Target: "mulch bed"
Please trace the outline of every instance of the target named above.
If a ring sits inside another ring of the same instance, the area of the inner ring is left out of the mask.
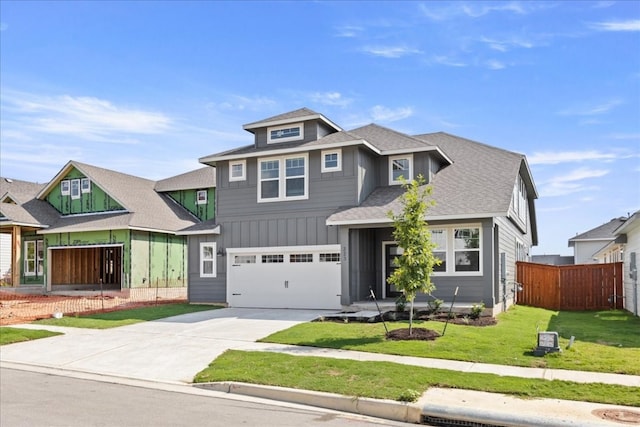
[[[410,336],[409,332],[410,332],[409,328],[403,328],[401,329],[397,329],[390,331],[386,334],[386,338],[390,340],[434,340],[442,335],[434,330],[423,328],[413,328]]]

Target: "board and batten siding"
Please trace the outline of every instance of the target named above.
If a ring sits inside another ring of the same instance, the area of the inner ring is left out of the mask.
[[[196,235],[194,236],[189,236],[188,257],[188,270],[187,274],[188,280],[188,300],[192,303],[226,303],[226,256],[216,256],[216,277],[200,277],[200,244],[215,242],[220,249],[220,242],[216,241],[221,237],[217,235]]]

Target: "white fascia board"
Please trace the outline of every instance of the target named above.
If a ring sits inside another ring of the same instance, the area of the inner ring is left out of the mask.
[[[410,148],[398,149],[379,151],[379,154],[386,155],[412,154],[413,153],[434,151],[438,152],[445,160],[452,164],[453,162],[440,148],[435,146],[430,147],[416,148]]]
[[[3,226],[16,226],[23,227],[42,228],[46,228],[50,227],[48,225],[44,225],[37,223],[29,223],[16,221],[12,221],[10,220],[6,222],[2,221],[0,221],[0,225]]]
[[[292,117],[284,119],[269,121],[258,122],[251,124],[243,125],[243,129],[249,131],[255,129],[275,126],[288,124],[293,123],[306,121],[319,119],[332,127],[338,131],[344,130],[321,114],[314,114],[312,115],[303,116],[297,117]]]
[[[539,194],[536,187],[531,170],[530,169],[526,156],[523,156],[523,160],[522,160],[527,171],[528,177],[527,177],[534,191],[532,196],[535,200],[539,198]]]
[[[119,230],[124,229],[139,231],[152,232],[167,234],[177,234],[175,230],[165,230],[152,228],[138,227],[133,226],[119,227],[79,227],[71,226],[69,227],[63,227],[57,228],[50,230],[40,230],[35,233],[39,234],[43,234],[65,233],[70,232],[68,233],[99,231]]]
[[[58,184],[70,170],[74,165],[73,161],[69,161],[56,175],[46,186],[42,188],[42,190],[36,195],[36,199],[42,200],[46,194],[48,194],[52,187]]]
[[[237,254],[256,253],[269,253],[292,252],[328,251],[341,251],[341,245],[337,244],[331,245],[315,245],[293,246],[256,247],[232,248],[226,248],[227,253]]]
[[[241,154],[236,154],[205,157],[199,159],[199,162],[207,164],[220,161],[237,160],[250,158],[263,157],[265,158],[310,151],[337,148],[356,145],[364,145],[380,155],[379,150],[372,146],[366,141],[361,139],[344,142],[328,144],[306,145],[284,149],[276,149],[259,151]]]
[[[221,229],[219,224],[212,229],[207,230],[187,231],[180,231],[176,232],[176,235],[188,235],[186,236],[195,235],[205,235],[214,234],[219,235]]]
[[[493,218],[506,216],[506,213],[487,213],[485,214],[480,213],[476,214],[450,215],[425,216],[425,221],[429,222],[432,221],[446,221],[467,220],[472,219],[476,220],[484,218]],[[326,226],[345,225],[365,225],[388,224],[393,224],[392,220],[388,218],[374,218],[376,219],[356,220],[347,220],[337,221],[328,219],[326,222]]]

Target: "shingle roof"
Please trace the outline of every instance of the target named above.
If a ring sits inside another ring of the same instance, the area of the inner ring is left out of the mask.
[[[176,191],[180,190],[212,188],[216,186],[216,170],[212,167],[208,166],[196,170],[172,177],[162,180],[156,182],[155,190],[161,192]]]
[[[299,109],[274,116],[258,121],[243,125],[243,129],[247,130],[251,132],[254,129],[288,123],[292,123],[298,120],[304,120],[319,119],[339,131],[341,128],[323,115],[307,108],[304,107]]]
[[[614,240],[616,236],[614,233],[620,226],[624,224],[627,219],[626,217],[620,217],[618,218],[614,218],[608,222],[585,232],[577,235],[569,240],[569,246],[573,246],[576,241],[603,240]]]
[[[25,181],[3,177],[0,177],[0,197],[3,201],[8,196],[17,203],[23,203],[35,197],[38,193],[47,184],[41,184]]]
[[[426,144],[438,146],[453,160],[453,164],[445,167],[436,173],[431,183],[433,187],[432,197],[436,204],[428,209],[428,218],[474,218],[502,215],[507,215],[511,202],[515,182],[524,159],[523,155],[511,152],[466,139],[440,132],[415,136],[411,139],[417,139]],[[328,217],[328,223],[352,223],[391,222],[387,215],[390,210],[397,213],[402,209],[400,197],[404,190],[398,186],[376,188],[360,206],[343,209]]]

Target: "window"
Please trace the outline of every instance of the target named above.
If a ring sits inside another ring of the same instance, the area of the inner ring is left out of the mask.
[[[431,229],[432,242],[436,245],[433,250],[433,255],[437,258],[441,260],[441,264],[433,267],[434,272],[447,272],[447,229]]]
[[[256,262],[256,255],[236,255],[234,258],[234,263],[237,264],[255,264]]]
[[[25,242],[26,246],[26,250],[24,268],[24,274],[27,276],[41,276],[43,273],[43,267],[44,249],[43,240],[32,240]]]
[[[80,180],[78,179],[75,179],[71,180],[71,188],[70,192],[71,196],[72,199],[76,199],[80,198]]]
[[[527,261],[528,257],[528,251],[525,245],[520,241],[516,239],[516,252],[515,257],[516,261]]]
[[[308,199],[308,170],[307,166],[308,160],[307,154],[301,156],[265,159],[258,160],[259,169],[258,202],[304,199]],[[284,175],[280,172],[284,169]]]
[[[333,172],[341,170],[341,150],[337,149],[339,150],[321,151],[322,161],[321,172]]]
[[[70,181],[68,180],[65,180],[61,181],[61,195],[66,196],[68,196],[70,193]]]
[[[289,262],[292,263],[309,263],[313,262],[313,254],[290,254],[290,258]]]
[[[340,262],[340,253],[321,253],[319,257],[319,261],[322,262]]]
[[[81,192],[84,193],[89,193],[91,190],[91,182],[89,178],[82,178],[81,181]]]
[[[273,255],[262,255],[262,262],[263,264],[274,263],[283,263],[284,261],[284,255],[280,254],[275,254]]]
[[[277,143],[291,141],[302,140],[304,137],[304,127],[303,123],[299,123],[295,124],[290,124],[282,126],[268,128],[268,138],[267,143]]]
[[[246,163],[245,159],[240,161],[233,161],[229,162],[229,182],[238,181],[242,181],[246,180]]]
[[[202,204],[206,204],[207,202],[207,190],[199,190],[197,191],[196,200],[196,204],[200,205]]]
[[[401,184],[400,177],[402,177],[408,181],[413,179],[412,166],[413,157],[410,155],[405,155],[401,156],[394,156],[389,158],[389,185],[397,184]]]
[[[201,242],[200,245],[200,277],[216,277],[216,242]]]
[[[454,230],[454,247],[455,269],[456,272],[480,272],[480,233],[479,228],[458,228]]]

